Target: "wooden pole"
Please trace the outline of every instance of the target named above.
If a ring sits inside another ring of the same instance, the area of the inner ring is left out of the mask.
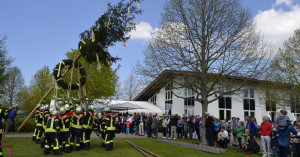
[[[72,65],[71,74],[69,87],[68,92],[68,96],[67,96],[69,103],[70,101],[71,88],[72,86],[73,76],[75,63],[77,60],[75,62],[75,54],[74,57]]]
[[[24,126],[30,118],[31,118],[35,111],[38,107],[38,105],[35,106],[35,107],[28,116],[23,122],[19,128],[18,128],[17,132],[19,132]],[[53,85],[47,92],[44,96],[39,102],[38,104],[41,104],[44,98],[45,98],[51,93],[54,88],[55,85]]]
[[[38,105],[42,103],[43,99],[47,97],[52,91],[54,89],[55,83],[47,92],[35,107],[28,116],[23,122],[19,128],[18,128],[17,132],[18,132],[22,129],[29,119],[30,118],[31,118],[33,114],[38,107]],[[62,76],[63,79],[69,71],[69,68]],[[75,61],[79,61],[78,60],[81,56],[80,54],[76,59]]]
[[[80,71],[79,62],[77,66],[78,71],[78,75],[79,87],[79,92],[78,90],[79,97],[79,101],[82,108],[81,94],[81,81],[80,80],[81,76]]]

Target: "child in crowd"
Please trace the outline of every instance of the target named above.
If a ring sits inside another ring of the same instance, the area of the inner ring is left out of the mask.
[[[249,129],[245,129],[244,138],[246,144],[248,141],[248,135],[250,134],[250,130]]]
[[[253,155],[259,154],[257,153],[260,151],[260,147],[256,141],[255,140],[253,136],[254,135],[248,134],[247,137],[248,140],[246,144],[244,144],[244,149],[247,153],[247,151],[252,152]]]
[[[126,126],[126,134],[130,134],[130,123],[131,122],[127,121]]]
[[[276,128],[274,128],[272,134],[271,143],[271,147],[274,157],[278,157],[278,136],[279,136],[278,132]]]
[[[241,152],[242,150],[242,139],[244,131],[244,125],[242,121],[239,121],[239,125],[238,126],[235,130],[239,145],[239,149],[238,152]]]
[[[282,129],[289,126],[290,124],[290,120],[288,116],[287,115],[287,111],[285,110],[280,110],[280,115],[276,120],[275,122],[278,126],[278,128],[282,128]]]

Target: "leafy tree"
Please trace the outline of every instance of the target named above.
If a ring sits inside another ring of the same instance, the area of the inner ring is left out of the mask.
[[[5,84],[3,88],[5,90],[4,95],[6,99],[6,101],[8,101],[9,106],[11,106],[12,107],[15,102],[15,100],[19,91],[23,88],[24,84],[24,79],[20,69],[17,67],[13,67],[8,69],[8,78],[5,82]]]
[[[15,100],[21,110],[26,111],[24,112],[29,113],[36,104],[33,104],[35,99],[33,98],[35,93],[32,93],[31,88],[27,86],[23,86],[17,94],[16,99],[17,100]]]
[[[259,78],[263,74],[268,63],[268,56],[269,50],[263,42],[259,34],[258,34],[249,9],[243,7],[240,0],[168,0],[165,5],[162,15],[161,28],[148,42],[147,48],[144,52],[143,62],[137,65],[137,72],[149,79],[156,78],[163,70],[169,70],[177,72],[174,76],[167,77],[170,79],[174,78],[170,88],[171,88],[174,95],[180,98],[185,98],[183,92],[178,92],[186,88],[191,90],[194,95],[193,99],[201,104],[202,108],[202,115],[204,116],[208,109],[208,105],[225,95],[240,92],[243,87],[247,84],[247,79],[232,79],[232,77],[245,77],[251,79]],[[224,86],[228,89],[225,91],[222,90]]]
[[[8,75],[7,70],[11,63],[12,63],[13,59],[7,56],[6,42],[5,42],[7,38],[5,37],[7,36],[3,36],[1,37],[0,35],[0,87],[3,87],[5,83],[6,79],[7,81]],[[0,88],[0,94],[3,93],[3,88]]]
[[[87,98],[88,102],[89,103],[90,103],[95,99],[100,99],[104,97],[104,98],[112,96],[116,91],[116,85],[119,78],[117,75],[117,70],[120,68],[112,69],[111,66],[111,62],[109,66],[104,66],[104,65],[100,67],[97,63],[89,63],[83,58],[79,59],[79,60],[83,67],[86,69],[87,73],[87,81],[84,87],[81,87],[81,91],[82,99]],[[67,52],[66,54],[69,59],[73,59],[75,55],[79,56],[79,51],[77,50],[72,50],[71,52]],[[77,103],[79,99],[78,96],[78,91],[72,91],[71,94],[74,103]],[[74,69],[74,71],[72,83],[78,83],[78,69]],[[66,95],[66,91],[62,91],[62,89],[59,89],[59,97],[63,98],[63,100],[67,100]],[[64,80],[69,83],[70,81],[70,73],[68,73],[65,78]],[[86,89],[85,91],[83,90]]]
[[[268,84],[262,84],[262,88],[267,89],[272,94],[268,97],[264,97],[275,102],[273,103],[283,108],[290,107],[295,109],[300,113],[300,73],[299,69],[300,67],[300,28],[294,31],[294,35],[284,42],[282,48],[279,48],[277,55],[274,58],[269,69],[266,79],[274,83]]]
[[[125,99],[130,101],[134,99],[135,96],[137,96],[138,92],[142,91],[141,90],[141,85],[140,81],[138,81],[136,77],[132,71],[124,82],[124,90],[123,94],[124,94],[123,96]]]
[[[18,102],[20,102],[20,108],[28,113],[32,112],[31,111],[38,103],[43,97],[48,90],[53,86],[54,81],[52,75],[48,66],[44,66],[44,67],[37,71],[37,72],[33,77],[31,81],[31,83],[29,87],[24,87],[20,92],[18,95]],[[51,99],[52,99],[51,95],[53,95],[53,91],[45,100],[46,103],[50,103]]]

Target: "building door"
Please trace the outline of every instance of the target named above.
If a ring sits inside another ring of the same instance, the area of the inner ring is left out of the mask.
[[[194,114],[194,108],[186,108],[185,111],[185,116],[193,116]]]

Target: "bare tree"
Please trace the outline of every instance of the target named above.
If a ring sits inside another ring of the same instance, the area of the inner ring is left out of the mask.
[[[263,42],[261,36],[257,33],[256,28],[249,10],[243,7],[240,0],[169,0],[165,5],[162,15],[161,28],[148,42],[147,47],[144,52],[143,62],[138,63],[136,70],[138,74],[142,75],[149,79],[153,79],[164,70],[181,71],[173,78],[173,95],[183,98],[184,96],[176,92],[179,89],[187,88],[193,91],[194,95],[194,100],[202,104],[202,115],[206,113],[209,104],[217,100],[222,96],[239,92],[249,79],[255,79],[259,77],[263,74],[268,63],[268,54],[270,50]],[[224,91],[219,88],[223,86],[229,87]],[[247,79],[237,79],[246,77]],[[182,74],[183,70],[186,73]]]
[[[9,76],[4,86],[4,94],[10,106],[14,106],[13,105],[15,102],[15,100],[19,91],[23,88],[24,84],[24,79],[20,69],[17,67],[13,67],[8,69],[8,74]]]
[[[137,96],[138,92],[141,90],[141,86],[140,82],[136,79],[136,77],[132,71],[125,81],[122,88],[124,89],[124,91],[120,93],[123,93],[125,99],[129,100],[129,101],[133,100],[134,97]]]

